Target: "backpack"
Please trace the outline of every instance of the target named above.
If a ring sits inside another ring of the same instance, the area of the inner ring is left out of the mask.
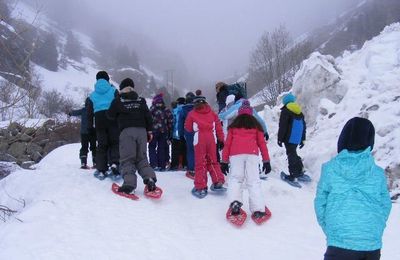
[[[234,95],[236,98],[238,95],[244,98],[247,98],[247,92],[246,83],[244,82],[238,82],[231,84],[227,86],[227,88],[229,95]]]

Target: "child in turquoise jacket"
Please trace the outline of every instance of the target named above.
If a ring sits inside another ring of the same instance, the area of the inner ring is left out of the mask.
[[[391,208],[391,202],[384,170],[376,165],[371,152],[373,148],[375,131],[371,122],[367,119],[355,117],[348,121],[341,132],[338,142],[338,155],[323,165],[314,203],[317,219],[319,224],[326,235],[328,248],[325,254],[325,260],[380,259],[380,250],[382,246],[382,236]]]

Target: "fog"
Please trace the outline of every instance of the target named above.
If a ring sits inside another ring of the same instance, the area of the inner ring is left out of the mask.
[[[185,84],[199,84],[220,80],[235,75],[241,75],[246,72],[249,60],[249,55],[264,31],[270,31],[280,25],[284,24],[294,37],[332,21],[350,7],[355,5],[359,0],[216,0],[116,0],[110,1],[100,0],[92,1],[86,0],[75,3],[73,9],[76,16],[71,18],[75,25],[85,26],[89,29],[101,27],[118,35],[115,40],[132,43],[143,62],[147,61],[159,72],[168,69],[175,69],[177,78],[192,79],[190,83],[186,79]],[[63,6],[74,3],[74,1],[48,0],[49,5],[59,4]],[[92,18],[98,19],[95,24],[90,24]],[[181,60],[184,64],[176,64]],[[184,73],[188,75],[178,75]]]

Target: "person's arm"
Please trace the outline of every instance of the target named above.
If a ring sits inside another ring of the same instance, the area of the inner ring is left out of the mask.
[[[118,114],[118,109],[116,99],[114,99],[111,104],[109,109],[106,112],[106,116],[111,120],[115,120]]]
[[[144,113],[145,123],[145,127],[147,132],[150,133],[153,131],[153,118],[151,113],[144,98],[142,98],[142,102],[141,105]]]
[[[90,98],[87,98],[85,104],[87,111],[88,128],[90,129],[94,128],[94,114],[93,103]]]
[[[381,182],[380,187],[381,193],[380,191],[381,201],[381,207],[385,222],[386,222],[389,216],[392,206],[390,195],[389,190],[388,192],[387,182],[384,171],[381,168]]]
[[[306,123],[304,119],[304,116],[303,119],[303,124],[304,128],[303,126],[302,142],[306,140]]]
[[[216,114],[214,112],[214,117],[215,117],[214,121],[215,125],[216,135],[219,142],[223,143],[224,141],[224,133],[223,131],[221,122]]]
[[[184,126],[185,130],[191,133],[195,132],[194,131],[193,126],[193,119],[191,111],[187,116],[185,122],[184,121]]]
[[[257,143],[260,150],[262,156],[263,162],[269,162],[270,160],[269,152],[268,151],[267,144],[265,140],[263,132],[259,131],[257,131]]]
[[[279,122],[278,138],[278,142],[282,142],[282,144],[285,140],[284,139],[288,130],[287,127],[288,129],[289,120],[290,120],[288,111],[285,110],[287,109],[282,109],[281,112]]]
[[[222,152],[222,162],[228,163],[229,161],[230,152],[233,138],[232,129],[229,129],[228,131],[227,138],[225,142],[224,148]]]
[[[72,111],[68,114],[71,116],[81,116],[83,111],[83,107],[82,109],[74,110],[70,110]]]
[[[253,115],[260,124],[261,125],[263,129],[264,135],[267,134],[268,134],[267,127],[265,121],[259,116],[258,112],[254,109],[253,110]]]
[[[218,116],[220,120],[225,121],[223,120],[228,120],[234,118],[236,115],[237,117],[238,111],[239,109],[242,104],[242,101],[238,101],[240,102],[237,102],[228,108],[229,109],[223,110],[221,111]]]
[[[320,179],[318,183],[317,189],[316,196],[314,200],[314,209],[316,214],[317,220],[322,229],[325,234],[325,230],[326,226],[325,219],[327,200],[329,193],[327,182],[327,172],[325,164],[322,166]]]

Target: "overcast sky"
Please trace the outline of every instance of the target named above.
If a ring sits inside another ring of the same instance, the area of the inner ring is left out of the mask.
[[[122,25],[151,38],[160,46],[165,49],[174,51],[181,55],[192,75],[199,78],[208,78],[212,80],[222,79],[235,73],[243,73],[248,66],[249,54],[264,31],[270,31],[281,24],[285,25],[293,35],[298,35],[327,23],[339,15],[359,0],[111,0],[85,0],[90,11],[94,11],[106,20],[113,20]]]

